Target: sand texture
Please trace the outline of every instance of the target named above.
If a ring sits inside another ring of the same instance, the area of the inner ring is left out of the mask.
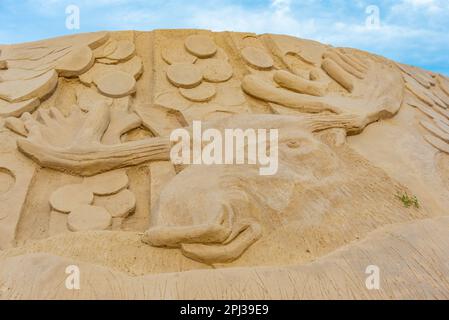
[[[427,299],[449,299],[449,77],[402,64],[356,49],[338,48],[308,40],[280,35],[224,32],[216,33],[204,30],[157,30],[150,32],[127,31],[81,34],[3,47],[0,56],[0,299]],[[261,175],[257,163],[180,165],[170,160],[170,134],[180,127],[191,133],[196,121],[224,136],[227,129],[278,129],[278,169],[275,175]],[[68,266],[76,266],[80,272],[80,290],[71,290],[66,284]],[[373,290],[366,284],[370,265],[380,270],[380,288]]]

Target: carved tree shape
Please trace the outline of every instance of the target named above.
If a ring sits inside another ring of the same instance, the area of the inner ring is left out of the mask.
[[[66,118],[56,109],[50,109],[50,111],[40,111],[36,119],[27,113],[23,118],[25,127],[29,133],[27,139],[19,139],[17,143],[19,149],[43,167],[47,167],[84,176],[89,176],[114,169],[135,165],[153,160],[169,160],[169,139],[161,138],[154,138],[126,143],[106,145],[101,142],[104,135],[111,123],[111,112],[107,104],[102,104],[85,114],[77,108]],[[128,119],[121,125],[115,125],[109,136],[111,141],[116,140],[118,133],[123,131],[125,127],[133,127],[137,122],[134,116],[127,114]],[[116,114],[112,116],[115,119],[122,114]]]
[[[356,124],[361,125],[360,130],[370,123],[378,120],[383,117],[392,116],[397,113],[403,100],[404,88],[400,72],[393,64],[384,59],[362,58],[354,53],[332,48],[323,55],[322,68],[330,78],[340,85],[346,92],[332,90],[329,84],[317,79],[317,73],[312,72],[309,80],[282,70],[274,73],[274,83],[270,83],[255,75],[247,75],[242,82],[243,89],[247,94],[266,101],[303,112],[315,113],[328,112],[341,115],[343,114],[356,116],[364,120]]]

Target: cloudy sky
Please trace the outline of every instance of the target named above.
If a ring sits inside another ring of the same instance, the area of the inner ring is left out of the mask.
[[[449,75],[449,0],[239,0],[92,0],[0,0],[0,43],[6,44],[29,41],[77,32],[87,32],[101,30],[123,30],[127,29],[146,30],[161,28],[200,28],[216,30],[245,31],[260,33],[281,33],[316,40],[338,46],[356,47],[383,55],[401,62],[415,65]],[[74,4],[80,8],[80,30],[70,30],[66,28],[66,7]]]

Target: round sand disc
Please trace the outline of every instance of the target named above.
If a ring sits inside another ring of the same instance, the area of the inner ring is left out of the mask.
[[[274,66],[274,62],[271,56],[265,52],[261,49],[253,47],[247,47],[242,50],[242,55],[246,62],[250,65],[258,69],[262,69],[263,70],[272,68]]]
[[[116,49],[110,54],[105,57],[112,60],[118,60],[123,61],[121,60],[126,60],[132,57],[135,53],[136,48],[134,43],[128,40],[121,40],[117,42]]]
[[[229,62],[229,57],[227,53],[223,49],[219,47],[215,56],[214,55],[214,59],[225,60],[223,61]]]
[[[104,196],[111,195],[117,193],[122,190],[128,187],[129,183],[129,179],[127,174],[123,171],[112,171],[91,177],[85,178],[83,184],[87,186],[95,195]]]
[[[207,58],[211,57],[216,54],[218,48],[211,37],[202,35],[192,35],[187,38],[185,42],[185,46],[187,50],[194,55],[200,58]]]
[[[187,99],[194,102],[205,102],[211,100],[216,94],[216,89],[214,85],[209,83],[203,83],[197,87],[192,89],[188,89],[180,88],[180,92],[182,96],[183,96]]]
[[[106,44],[103,49],[103,56],[101,57],[105,57],[111,55],[116,51],[118,46],[118,42],[114,40]]]
[[[76,207],[75,207],[73,211],[69,214],[67,222],[68,227],[70,231],[76,232],[83,231],[102,230],[106,230],[111,226],[112,222],[112,218],[108,211],[105,208],[88,205],[81,205]]]
[[[112,54],[117,48],[117,41],[113,40],[106,43],[106,44],[99,48],[95,50],[94,49],[94,54],[95,58],[100,59]]]
[[[228,81],[233,75],[233,69],[231,65],[227,62],[223,60],[215,59],[210,59],[205,62],[203,69],[203,76],[206,81],[217,83],[222,82]]]
[[[56,190],[50,197],[50,204],[53,209],[60,212],[65,213],[69,213],[75,208],[81,205],[88,205],[93,203],[94,198],[94,194],[89,188],[84,185],[80,184],[74,185],[67,185]]]
[[[163,60],[170,65],[178,63],[186,63],[191,64],[195,63],[198,58],[194,56],[187,52],[184,46],[176,44],[172,44],[167,47],[163,49],[162,50],[161,55]]]
[[[95,79],[95,83],[96,83],[99,91],[106,96],[113,98],[118,98],[125,97],[132,94],[136,91],[136,82],[135,78],[131,75],[125,72],[121,71],[111,71],[102,76]]]
[[[193,88],[197,86],[202,82],[203,78],[202,71],[201,73],[201,68],[195,65],[191,64],[186,64],[173,64],[167,68],[167,77],[172,84],[177,87],[186,88]]]
[[[136,207],[136,199],[134,193],[133,193],[127,189],[125,189],[114,195],[103,197],[98,197],[95,201],[95,205],[103,207],[110,213],[112,217],[117,218],[125,218],[135,211]]]

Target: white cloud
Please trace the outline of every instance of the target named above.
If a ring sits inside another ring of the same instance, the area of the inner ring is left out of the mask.
[[[149,30],[157,28],[198,28],[219,31],[225,30],[261,33],[279,33],[312,39],[340,46],[350,46],[372,51],[406,62],[426,66],[430,64],[447,68],[446,53],[449,49],[449,21],[449,0],[266,0],[262,1],[212,0],[193,0],[189,2],[178,0],[27,0],[20,2],[13,0],[0,0],[0,19],[2,19],[2,29],[0,33],[0,42],[24,41],[58,35],[64,33],[64,14],[66,5],[75,3],[81,7],[82,32],[104,29],[118,30],[123,29]],[[372,4],[380,7],[381,28],[373,30],[366,27],[365,22],[367,17],[366,8]],[[11,16],[10,11],[18,13],[16,17]],[[28,12],[28,17],[24,13],[19,17],[19,12]],[[35,28],[36,24],[43,28]],[[61,29],[56,28],[61,23]]]

